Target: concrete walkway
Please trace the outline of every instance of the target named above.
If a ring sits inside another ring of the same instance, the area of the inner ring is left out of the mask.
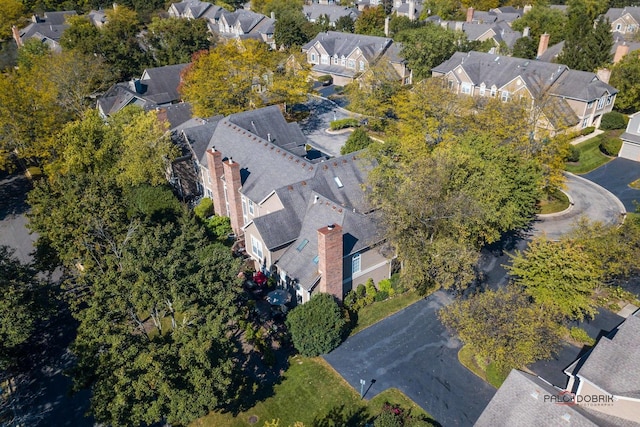
[[[574,139],[570,141],[571,145],[577,145],[587,140],[591,139],[604,133],[604,131],[600,129],[596,129],[595,131],[587,135],[582,136],[575,138]]]

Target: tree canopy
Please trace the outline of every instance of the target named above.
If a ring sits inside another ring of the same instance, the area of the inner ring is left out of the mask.
[[[377,5],[379,6],[365,8],[355,21],[354,28],[355,33],[360,34],[384,37],[384,23],[386,15],[385,10],[383,5]]]
[[[536,46],[536,54],[537,52],[537,46],[541,35],[546,33],[550,35],[549,44],[553,45],[565,39],[567,20],[566,14],[560,10],[551,8],[547,5],[543,4],[537,4],[528,12],[512,23],[512,29],[522,32],[526,26],[530,29],[530,36]]]
[[[620,90],[616,96],[615,109],[622,112],[631,113],[640,110],[640,58],[636,55],[626,55],[622,60],[613,66],[611,75],[610,84]]]
[[[159,66],[171,65],[190,62],[193,54],[198,51],[208,49],[212,44],[214,36],[210,34],[205,19],[164,19],[155,17],[147,27],[142,38],[143,42],[147,47],[155,66]]]

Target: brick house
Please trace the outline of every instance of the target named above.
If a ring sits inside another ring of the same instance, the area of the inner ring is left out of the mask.
[[[326,75],[332,76],[334,84],[343,86],[353,81],[372,66],[380,61],[387,63],[392,67],[399,80],[406,84],[411,84],[411,72],[408,68],[405,60],[400,57],[400,49],[398,44],[394,44],[393,40],[389,38],[328,31],[317,35],[314,39],[302,47],[302,51],[306,54],[307,62],[312,65],[312,73],[317,76]]]
[[[603,81],[595,73],[573,70],[564,65],[472,51],[468,53],[457,52],[448,60],[432,69],[432,76],[443,78],[454,93],[482,97],[498,97],[504,102],[515,100],[531,104],[532,113],[536,112],[537,128],[556,132],[566,130],[578,130],[591,126],[598,127],[603,114],[612,111],[617,90]]]
[[[306,302],[314,292],[328,292],[341,299],[353,286],[372,278],[376,281],[390,277],[391,259],[378,235],[373,213],[368,207],[364,196],[363,187],[371,163],[354,153],[332,159],[309,159],[305,146],[307,140],[295,123],[286,123],[278,107],[272,106],[223,117],[219,116],[207,120],[195,119],[174,131],[174,138],[190,146],[198,169],[203,194],[213,199],[215,214],[229,216],[235,235],[244,240],[247,255],[254,260],[256,268],[272,273],[281,284],[295,292],[299,303]]]

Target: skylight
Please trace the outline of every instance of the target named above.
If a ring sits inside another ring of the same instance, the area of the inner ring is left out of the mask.
[[[296,250],[299,252],[303,250],[305,246],[309,243],[308,239],[304,239],[297,247]]]
[[[335,181],[338,187],[338,188],[342,188],[343,186],[343,184],[339,177],[335,176],[337,177],[334,177],[334,181]]]
[[[320,263],[319,262],[319,257],[318,255],[314,257],[313,262],[316,264]]]

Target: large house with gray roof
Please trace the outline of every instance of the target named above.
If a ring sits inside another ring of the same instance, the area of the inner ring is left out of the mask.
[[[61,47],[59,41],[63,33],[69,26],[66,22],[67,17],[76,15],[76,11],[59,11],[57,12],[46,12],[41,16],[36,14],[32,16],[32,22],[24,28],[19,30],[15,27],[12,28],[13,33],[13,37],[19,47],[23,46],[26,41],[30,39],[38,40],[49,47],[50,50],[57,52],[61,51]]]
[[[543,427],[570,426],[597,426],[636,427],[640,426],[640,344],[640,319],[637,312],[628,318],[608,335],[602,337],[594,347],[565,369],[564,373],[570,377],[565,388],[555,386],[541,378],[513,369],[507,378],[476,422],[475,427],[494,426],[539,426]]]
[[[637,33],[640,26],[640,7],[632,6],[628,6],[623,8],[611,8],[606,12],[605,17],[609,22],[611,26],[611,31],[620,35],[631,38]]]
[[[573,70],[564,65],[472,51],[467,53],[457,52],[448,60],[432,69],[433,76],[443,78],[454,93],[480,97],[495,97],[507,102],[512,100],[530,103],[538,129],[545,129],[553,133],[565,130],[577,130],[592,126],[599,127],[602,115],[612,110],[617,92],[615,88],[600,80],[595,73]]]
[[[287,123],[276,105],[264,108],[205,120],[195,119],[174,130],[174,138],[191,149],[200,178],[203,194],[213,200],[215,213],[230,218],[233,231],[244,242],[246,252],[255,262],[256,267],[275,275],[281,285],[293,290],[299,303],[307,302],[314,292],[330,293],[341,299],[353,287],[371,278],[377,281],[390,277],[392,260],[378,234],[374,214],[368,206],[362,189],[372,162],[354,153],[336,158],[309,158],[305,147],[307,140],[296,123]]]
[[[335,27],[336,21],[343,17],[347,17],[354,21],[359,16],[359,11],[353,8],[334,4],[317,4],[303,4],[303,13],[309,22],[315,23],[322,17],[326,17],[330,26]]]
[[[343,86],[353,81],[372,66],[377,63],[382,62],[391,66],[398,80],[405,84],[411,84],[411,72],[408,68],[405,60],[401,58],[398,44],[394,44],[393,40],[389,38],[346,33],[331,31],[320,33],[312,40],[301,48],[306,55],[307,62],[312,65],[312,71],[315,76],[328,75],[332,76],[334,84]]]
[[[270,47],[275,48],[274,32],[275,30],[275,19],[274,14],[270,17],[244,9],[239,9],[233,12],[223,11],[220,16],[216,33],[224,37],[244,39],[250,38],[262,41],[268,44]]]

